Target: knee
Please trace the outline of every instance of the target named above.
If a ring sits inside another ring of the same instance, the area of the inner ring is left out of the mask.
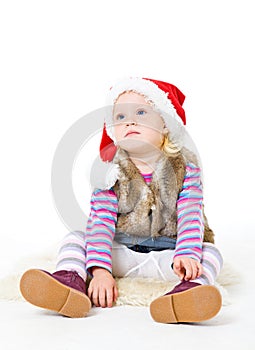
[[[216,259],[219,263],[220,267],[222,267],[223,263],[223,257],[220,251],[215,245],[216,244],[205,242],[207,243],[203,243],[203,247],[202,248],[203,252],[203,256],[211,256],[211,258]]]

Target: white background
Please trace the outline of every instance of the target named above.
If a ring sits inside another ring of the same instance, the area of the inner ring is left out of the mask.
[[[204,168],[206,213],[220,245],[225,246],[231,240],[236,240],[236,250],[241,247],[243,239],[249,238],[254,245],[254,208],[253,204],[254,190],[254,62],[254,20],[253,1],[242,0],[220,1],[191,0],[181,1],[78,1],[54,0],[34,1],[10,1],[1,1],[0,10],[0,107],[1,125],[0,129],[1,169],[1,242],[0,247],[1,273],[5,272],[18,257],[50,246],[60,239],[68,230],[56,212],[51,192],[51,166],[55,150],[61,138],[71,125],[87,113],[104,106],[106,94],[111,85],[120,78],[128,76],[142,76],[170,82],[178,86],[186,96],[185,107],[187,118],[187,127],[200,152]],[[89,201],[89,193],[84,198],[84,209]]]

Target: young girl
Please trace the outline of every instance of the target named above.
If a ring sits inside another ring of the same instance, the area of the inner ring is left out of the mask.
[[[96,306],[111,307],[118,297],[118,291],[114,277],[148,277],[166,280],[172,279],[174,273],[180,280],[173,290],[153,301],[150,306],[150,314],[155,321],[165,323],[192,322],[200,322],[214,317],[221,308],[221,296],[214,284],[222,266],[221,254],[214,244],[214,235],[204,214],[201,173],[198,159],[185,130],[186,118],[182,107],[185,97],[174,85],[160,81],[144,78],[129,78],[121,81],[111,88],[108,101],[112,108],[112,113],[106,116],[100,148],[101,159],[110,166],[104,178],[106,184],[98,186],[92,193],[90,214],[85,232],[77,231],[69,233],[65,238],[58,257],[57,271],[52,274],[42,270],[28,270],[22,277],[20,283],[21,292],[25,299],[33,304],[70,317],[84,317],[89,311],[92,303]],[[87,292],[85,283],[88,275],[92,277]]]

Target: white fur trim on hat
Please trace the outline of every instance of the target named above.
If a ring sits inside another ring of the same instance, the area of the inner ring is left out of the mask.
[[[120,94],[124,93],[126,91],[134,91],[144,96],[146,101],[152,101],[155,110],[160,113],[170,133],[171,140],[179,145],[181,142],[181,138],[183,133],[184,127],[183,123],[181,119],[178,115],[175,108],[168,97],[168,93],[166,93],[162,90],[153,82],[149,80],[137,77],[130,77],[122,80],[116,84],[111,88],[107,98],[107,105],[113,106]],[[112,130],[112,117],[113,113],[107,115],[105,122],[106,122],[106,129],[109,136],[114,140],[115,140]]]

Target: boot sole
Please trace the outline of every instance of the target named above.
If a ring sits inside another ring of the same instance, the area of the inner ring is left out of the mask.
[[[216,287],[204,285],[200,286],[194,287],[185,291],[160,297],[154,300],[150,305],[150,312],[154,321],[162,323],[189,323],[205,321],[215,316],[220,310],[222,303],[221,295]]]
[[[91,308],[91,302],[87,295],[63,284],[59,282],[51,276],[41,270],[32,269],[25,272],[21,278],[20,283],[20,290],[22,295],[27,301],[36,306],[53,311],[55,311],[62,315],[73,318],[78,318],[85,317]]]

